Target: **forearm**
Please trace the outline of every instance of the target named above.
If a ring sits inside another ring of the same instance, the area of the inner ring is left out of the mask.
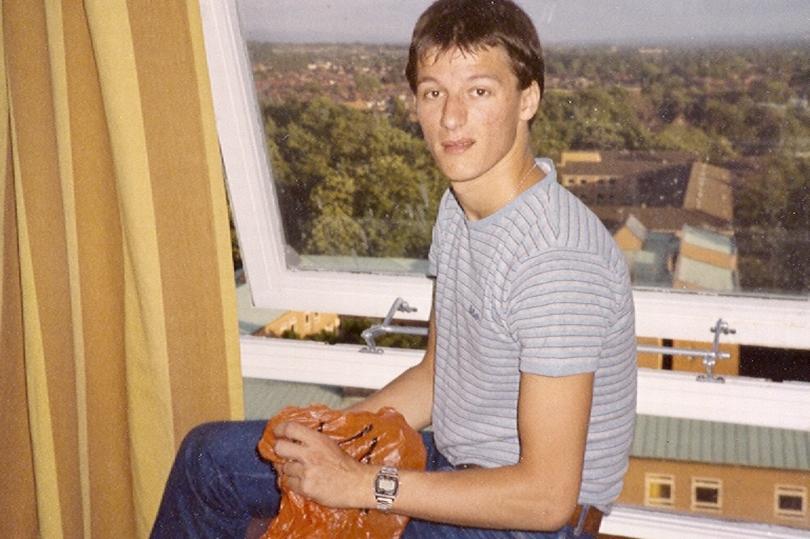
[[[554,378],[523,374],[521,380],[518,413],[518,423],[521,446],[520,458],[516,464],[497,468],[425,473],[402,470],[399,492],[393,506],[395,512],[422,519],[468,526],[528,530],[555,530],[563,526],[575,508],[580,490],[591,402],[593,374],[585,374]],[[373,506],[372,483],[365,469],[358,478],[356,494],[365,508]]]
[[[543,531],[557,530],[565,524],[573,511],[577,501],[575,491],[557,488],[566,483],[565,478],[549,477],[538,479],[520,464],[493,469],[479,469],[439,472],[424,472],[400,470],[400,489],[394,505],[393,512],[415,518],[470,527]],[[361,506],[365,508],[376,507],[371,484],[375,470],[371,466],[362,482],[367,487],[359,493],[362,497]]]

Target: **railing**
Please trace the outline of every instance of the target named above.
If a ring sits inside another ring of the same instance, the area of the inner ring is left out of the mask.
[[[638,352],[676,356],[702,358],[703,365],[706,369],[706,374],[701,374],[696,378],[700,381],[723,383],[724,379],[714,374],[714,368],[718,360],[730,358],[730,354],[719,350],[721,335],[727,335],[736,333],[735,329],[729,327],[728,323],[722,319],[718,319],[714,326],[708,329],[714,333],[712,350],[703,350],[666,346],[638,345]],[[376,346],[376,339],[383,335],[392,334],[400,334],[420,336],[426,336],[428,332],[426,327],[400,325],[393,323],[397,312],[411,313],[417,310],[412,307],[402,298],[397,298],[393,303],[382,323],[371,326],[362,332],[361,336],[367,344],[360,351],[364,353],[382,354],[384,350]]]

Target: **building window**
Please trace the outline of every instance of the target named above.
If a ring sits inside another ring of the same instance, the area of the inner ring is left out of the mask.
[[[807,514],[807,500],[808,492],[806,487],[782,485],[777,485],[775,491],[775,512],[777,516],[793,518],[804,518]]]
[[[670,507],[674,506],[674,476],[662,474],[647,474],[645,478],[645,505],[651,506]]]
[[[693,478],[692,483],[692,510],[703,510],[718,511],[722,509],[722,481],[716,479],[698,478]]]

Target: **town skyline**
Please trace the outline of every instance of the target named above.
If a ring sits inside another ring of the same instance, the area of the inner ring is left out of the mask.
[[[598,0],[518,0],[535,22],[542,42],[547,45],[608,43],[613,44],[696,43],[739,41],[744,42],[795,39],[810,40],[810,3],[802,0],[673,0],[615,0],[608,3]],[[249,40],[296,43],[317,42],[359,42],[401,44],[408,43],[413,22],[433,0],[411,0],[404,2],[385,0],[324,1],[320,0],[237,0],[245,36]]]

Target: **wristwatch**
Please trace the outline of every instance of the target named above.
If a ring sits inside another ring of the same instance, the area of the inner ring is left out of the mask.
[[[374,483],[374,492],[376,500],[377,509],[383,511],[389,511],[391,510],[399,488],[399,481],[397,469],[389,466],[383,466],[376,476]]]

